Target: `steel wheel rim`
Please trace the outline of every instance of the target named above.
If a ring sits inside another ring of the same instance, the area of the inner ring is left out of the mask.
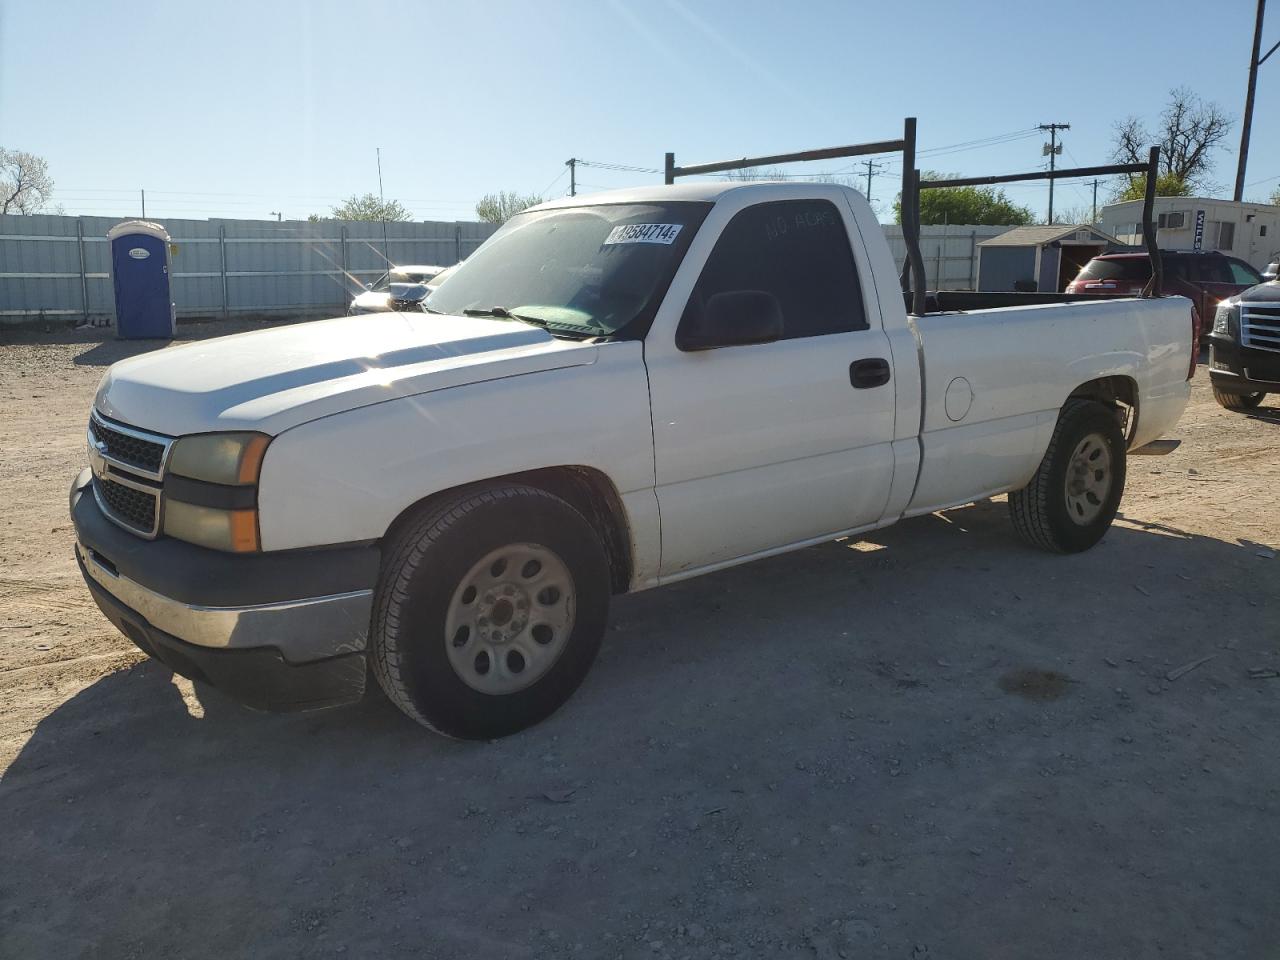
[[[1068,462],[1066,477],[1065,497],[1068,515],[1074,523],[1084,526],[1092,523],[1102,511],[1109,495],[1113,478],[1111,451],[1105,437],[1097,433],[1091,433],[1084,437],[1076,447]]]
[[[528,543],[513,543],[490,552],[473,565],[454,590],[447,612],[444,641],[448,658],[456,674],[471,688],[489,695],[504,695],[522,691],[543,678],[562,654],[574,627],[576,599],[573,577],[559,555],[545,546]]]

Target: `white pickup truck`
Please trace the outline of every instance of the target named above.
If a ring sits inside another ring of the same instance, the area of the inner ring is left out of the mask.
[[[581,683],[600,645],[612,594],[649,588],[1006,492],[1014,525],[1029,542],[1056,552],[1086,550],[1108,530],[1123,493],[1126,453],[1152,445],[1175,425],[1189,396],[1193,308],[1185,298],[1100,300],[908,315],[886,238],[865,198],[842,185],[702,183],[627,190],[547,203],[511,219],[428,298],[425,313],[347,317],[192,343],[119,362],[105,375],[91,411],[89,458],[70,495],[83,575],[106,616],[148,654],[257,708],[292,709],[332,705],[362,697],[369,674],[410,717],[452,737],[487,738],[509,734],[549,716]]]

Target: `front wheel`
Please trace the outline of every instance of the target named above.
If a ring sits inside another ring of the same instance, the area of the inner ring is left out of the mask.
[[[599,648],[606,624],[610,591],[609,565],[599,538],[584,517],[568,503],[543,490],[521,485],[503,485],[474,489],[428,507],[402,527],[387,548],[375,603],[370,644],[374,673],[382,689],[408,716],[442,734],[463,739],[485,739],[509,735],[543,720],[564,703],[583,680]]]
[[[1009,494],[1009,508],[1015,529],[1027,541],[1048,551],[1069,553],[1084,551],[1097,543],[1111,526],[1123,493],[1126,469],[1125,440],[1113,410],[1097,402],[1071,399],[1062,409],[1045,455],[1029,486]]]
[[[1220,406],[1232,410],[1245,410],[1257,408],[1266,396],[1266,392],[1242,393],[1229,393],[1214,387],[1213,392],[1214,398]]]

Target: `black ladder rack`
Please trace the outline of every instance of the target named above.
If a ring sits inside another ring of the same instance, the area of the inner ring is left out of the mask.
[[[682,166],[676,166],[674,152],[665,153],[665,183],[671,185],[679,177],[713,174],[765,165],[901,152],[903,156],[902,224],[907,253],[901,277],[902,291],[911,294],[912,312],[920,316],[927,312],[924,266],[920,246],[920,190],[937,189],[1037,180],[1144,173],[1146,177],[1142,223],[1144,240],[1152,265],[1151,278],[1143,292],[1145,297],[1159,297],[1162,293],[1162,265],[1157,246],[1153,213],[1160,147],[1151,147],[1147,163],[1118,164],[990,176],[922,181],[916,165],[916,117],[907,117],[904,122],[902,137],[898,139],[782,154]]]

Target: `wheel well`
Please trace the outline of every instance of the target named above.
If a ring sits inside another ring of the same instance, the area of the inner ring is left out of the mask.
[[[1112,375],[1091,380],[1076,387],[1070,394],[1068,399],[1088,399],[1097,401],[1113,408],[1117,413],[1127,440],[1131,440],[1136,432],[1139,411],[1137,383],[1132,378],[1122,375]]]
[[[611,480],[600,471],[589,467],[572,465],[543,468],[504,475],[439,491],[407,507],[392,523],[383,539],[387,540],[398,527],[421,508],[441,498],[475,486],[506,482],[519,483],[539,488],[560,497],[580,512],[598,533],[610,564],[612,590],[616,593],[625,592],[630,584],[632,572],[632,555],[629,529],[620,497]]]

